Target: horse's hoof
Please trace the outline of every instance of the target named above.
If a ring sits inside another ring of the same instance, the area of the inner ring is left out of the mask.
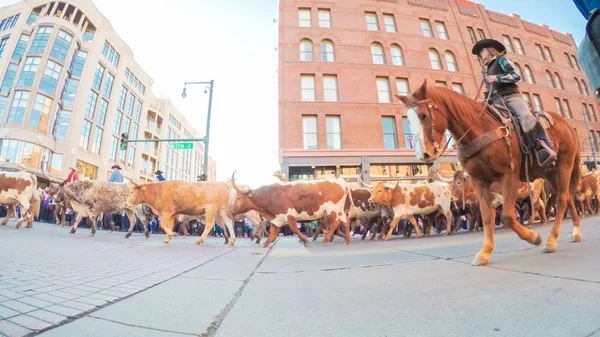
[[[541,244],[542,240],[540,234],[536,232],[536,236],[537,236],[535,240],[532,244],[536,245],[534,246],[539,246]]]
[[[202,244],[203,241],[201,240],[197,240],[196,243],[196,245],[198,245]]]
[[[261,246],[264,248],[268,248],[268,243],[267,245],[266,243]]]
[[[344,245],[348,246],[346,245],[349,245],[350,242],[346,242],[345,240]]]
[[[542,251],[544,253],[552,253],[556,251],[556,247],[551,245],[547,244]]]
[[[477,254],[474,259],[471,263],[472,266],[484,266],[488,264],[489,262],[489,258],[484,258]]]
[[[581,234],[574,234],[571,239],[570,242],[574,243],[581,242]]]
[[[131,234],[127,233],[124,238],[126,239],[130,238]]]
[[[90,237],[94,237],[96,235],[94,233],[90,233],[89,235]]]

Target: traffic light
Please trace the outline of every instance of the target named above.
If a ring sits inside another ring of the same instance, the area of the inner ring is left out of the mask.
[[[127,149],[127,145],[128,135],[127,133],[122,133],[121,136],[120,142],[120,146],[121,150],[125,150]]]

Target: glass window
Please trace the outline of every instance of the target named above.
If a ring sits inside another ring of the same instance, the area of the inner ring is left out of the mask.
[[[113,134],[116,135],[120,136],[121,132],[120,134],[121,122],[123,117],[123,113],[117,110],[115,122],[113,129]]]
[[[48,60],[39,86],[40,89],[52,94],[55,93],[59,78],[62,71],[62,66],[59,64],[51,60]]]
[[[311,27],[311,9],[309,8],[302,8],[300,9],[299,10],[299,26],[302,27]]]
[[[554,60],[551,52],[549,48],[550,47],[544,46],[544,52],[548,61],[553,62],[554,62]]]
[[[592,117],[594,121],[594,122],[598,122],[598,119],[593,105],[591,104],[589,104],[589,108],[590,114]],[[0,108],[0,112],[1,114],[1,110]]]
[[[88,53],[80,50],[78,50],[75,55],[74,60],[72,66],[72,76],[77,77],[81,77]]]
[[[127,164],[128,166],[133,167],[134,163],[135,155],[135,148],[131,148],[130,150],[129,148]]]
[[[58,116],[57,120],[57,124],[54,132],[55,138],[58,140],[66,140],[69,128],[70,119],[71,115],[71,112],[66,110],[60,110]]]
[[[126,98],[127,94],[127,88],[123,86],[121,89],[118,104],[118,108],[122,110],[124,109],[125,105]]]
[[[6,45],[9,38],[9,36],[5,36],[7,37],[3,37],[0,41],[0,57],[1,57],[4,51]]]
[[[14,61],[20,61],[26,49],[30,39],[29,35],[22,34],[20,37],[16,47],[15,48],[11,59]]]
[[[373,61],[374,64],[384,64],[386,63],[384,54],[384,50],[381,44],[377,43],[374,43],[371,45],[371,49]]]
[[[570,66],[568,67],[574,68],[574,67],[569,54],[565,52],[564,54],[568,65]]]
[[[477,39],[474,31],[472,27],[467,27],[467,30],[468,32],[472,43],[475,44],[477,41]]]
[[[486,37],[485,32],[481,29],[477,29],[478,31],[478,33],[480,37],[480,39],[486,39]]]
[[[18,71],[18,66],[17,64],[9,63],[6,73],[2,82],[2,84],[0,87],[0,92],[9,92],[11,89],[13,85],[16,75],[17,69]]]
[[[8,104],[8,98],[0,95],[0,121],[3,121],[4,113]]]
[[[68,53],[72,40],[72,36],[68,34],[62,30],[59,30],[58,36],[56,38],[50,54],[50,56],[55,58],[63,62],[64,62]]]
[[[40,27],[38,30],[31,47],[29,51],[31,53],[43,53],[47,44],[53,29],[52,27]]]
[[[588,90],[588,88],[584,80],[582,78],[581,83],[581,84],[584,94],[585,92],[585,95],[589,96],[590,94]]]
[[[564,116],[564,113],[562,107],[561,102],[559,98],[554,98],[555,104],[556,110],[557,108],[557,113],[558,113],[562,116]]]
[[[98,65],[95,72],[92,84],[92,88],[93,88],[98,91],[99,91],[101,86],[103,75],[104,75],[105,67],[100,64],[98,64]]]
[[[97,126],[96,125],[94,132],[94,137],[93,141],[92,152],[96,154],[100,154],[101,143],[103,134],[103,129]]]
[[[138,134],[139,126],[137,123],[133,123],[131,134],[129,138],[132,139],[137,139]],[[132,147],[136,148],[135,144],[137,143],[132,143]]]
[[[334,102],[338,101],[337,77],[336,75],[335,75],[324,75],[323,77],[324,91],[324,101],[329,102]]]
[[[35,79],[36,75],[39,65],[40,61],[40,57],[27,57],[25,64],[23,67],[17,86],[22,87],[31,87]]]
[[[582,88],[578,79],[576,78],[574,78],[578,92],[578,93],[582,95],[584,94]]]
[[[116,156],[118,144],[119,141],[116,136],[115,138],[113,135],[111,142],[111,144],[109,150],[109,159],[114,160],[116,160]]]
[[[406,96],[410,95],[410,93],[409,82],[407,78],[397,78],[396,80],[397,90],[399,95]]]
[[[48,120],[52,103],[52,99],[41,94],[37,94],[29,122],[29,126],[36,128],[41,131],[45,132],[48,122]]]
[[[39,168],[41,167],[42,153],[47,150],[39,145],[28,142],[16,140],[10,140],[6,139],[1,145],[2,149],[1,148],[0,160],[6,162],[19,163],[28,167]]]
[[[109,98],[111,97],[112,87],[113,87],[114,77],[112,74],[108,73],[106,79],[104,86],[104,94],[103,92],[104,97]]]
[[[515,50],[516,48],[517,53],[521,55],[525,55],[524,49],[522,45],[521,40],[518,38],[514,38]]]
[[[131,118],[126,118],[124,119],[123,128],[123,133],[127,133],[129,136],[130,134]]]
[[[519,64],[518,63],[514,63],[515,67],[515,71],[519,76],[522,80],[523,77],[522,72],[522,70]]]
[[[525,92],[522,92],[522,96],[524,100],[528,103],[529,108],[531,111],[531,102],[530,98],[529,93]]]
[[[540,96],[537,94],[533,94],[533,98],[536,111],[543,111],[543,107],[542,105]]]
[[[16,91],[14,95],[11,107],[9,111],[8,119],[6,124],[23,124],[23,119],[27,106],[30,93],[26,91]]]
[[[318,149],[318,145],[317,122],[317,116],[303,116],[303,142],[305,150],[313,150]]]
[[[110,47],[110,45],[107,40],[105,40],[103,45],[102,54],[102,55],[106,57],[108,54]]]
[[[392,14],[384,14],[383,16],[386,32],[397,32],[397,30],[394,17]]]
[[[556,85],[558,89],[564,90],[564,87],[561,79],[559,74],[556,71],[554,75]]]
[[[335,60],[334,47],[334,43],[329,40],[323,40],[321,43],[321,58],[323,62],[334,62]]]
[[[440,87],[447,88],[447,82],[445,81],[435,81],[435,85],[436,87]]]
[[[398,45],[393,44],[390,49],[391,54],[392,58],[392,64],[398,66],[404,66],[404,59],[401,47]]]
[[[341,149],[341,122],[339,116],[326,116],[327,140],[327,145],[328,149]]]
[[[39,17],[39,13],[36,12],[34,8],[30,14],[29,18],[28,16],[27,24],[30,25],[36,22],[38,17]]]
[[[313,46],[312,41],[311,41],[307,39],[304,39],[300,41],[300,61],[309,61],[309,62],[313,61]]]
[[[104,126],[106,119],[106,115],[108,106],[108,102],[106,100],[102,99],[101,99],[99,107],[99,110],[97,119],[96,123],[101,126]]]
[[[301,87],[302,101],[314,101],[316,100],[315,95],[315,76],[313,75],[301,75]]]
[[[139,100],[138,100],[135,107],[135,121],[138,122],[140,121],[142,108],[143,102]],[[191,138],[193,137],[189,137],[187,138]]]
[[[548,83],[549,86],[553,88],[557,87],[556,86],[553,79],[552,74],[548,71],[546,71],[546,76]]]
[[[331,19],[330,10],[328,9],[320,9],[318,10],[318,14],[319,26],[322,28],[330,28],[331,26]]]
[[[503,35],[504,44],[508,52],[514,52],[514,50],[511,39],[510,38],[508,35]]]
[[[119,54],[115,52],[115,55],[112,62],[115,67],[118,67],[120,59],[120,55]],[[142,91],[144,91],[143,89]]]
[[[449,51],[446,51],[445,54],[445,58],[448,70],[451,71],[455,72],[459,70],[458,69],[455,58],[453,53]]]
[[[436,28],[438,33],[438,37],[441,39],[447,40],[449,39],[448,35],[444,22],[436,21]]]
[[[452,85],[452,89],[456,92],[463,94],[464,94],[464,89],[462,84],[460,83],[453,83]]]
[[[537,53],[541,60],[546,60],[541,45],[537,44],[535,44],[536,50]]]
[[[391,96],[390,92],[389,79],[386,77],[378,77],[376,78],[376,82],[378,93],[378,101],[381,103],[390,103],[391,101]]]
[[[60,175],[62,171],[63,157],[63,155],[61,154],[56,153],[52,153],[52,158],[49,171],[51,172],[49,173],[56,175]]]
[[[71,108],[73,107],[75,98],[77,93],[79,82],[80,81],[70,78],[68,78],[66,83],[65,90],[62,100],[63,106],[63,108]]]
[[[432,69],[441,70],[443,69],[441,65],[441,63],[439,55],[436,49],[429,49],[429,56]]]
[[[433,35],[431,25],[429,20],[425,19],[420,19],[420,26],[424,36],[427,37],[433,37]]]
[[[378,25],[378,21],[376,13],[370,12],[366,12],[365,15],[366,19],[367,29],[373,31],[378,31],[379,29]]]
[[[533,74],[530,67],[526,65],[525,66],[525,71],[527,82],[531,84],[535,84],[535,80],[533,76]]]
[[[563,99],[563,107],[566,114],[565,118],[566,117],[573,119],[571,118],[573,118],[569,103],[567,99]]]
[[[93,119],[94,114],[97,101],[98,97],[98,94],[92,90],[91,89],[89,95],[88,99],[88,103],[87,103],[85,116],[90,119]]]
[[[393,117],[382,117],[382,127],[384,139],[384,149],[397,149],[397,140],[396,135],[395,118]]]
[[[127,107],[126,112],[128,116],[132,116],[133,112],[133,110],[136,98],[135,98],[134,94],[130,92],[129,97],[129,99],[127,103]]]
[[[84,120],[83,123],[82,130],[80,136],[79,142],[79,146],[83,148],[84,149],[88,149],[91,129],[92,124],[89,120]]]

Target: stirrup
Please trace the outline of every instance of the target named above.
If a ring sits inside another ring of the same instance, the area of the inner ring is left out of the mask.
[[[537,151],[536,152],[536,157],[539,165],[543,168],[547,166],[555,163],[557,159],[557,157],[554,151],[546,145],[543,141],[538,141],[539,145],[540,145]]]

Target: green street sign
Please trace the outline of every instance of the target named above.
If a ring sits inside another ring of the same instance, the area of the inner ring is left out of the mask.
[[[170,143],[169,145],[172,149],[177,150],[186,150],[193,149],[194,145],[193,147],[194,143],[192,142],[180,142],[178,143]]]

